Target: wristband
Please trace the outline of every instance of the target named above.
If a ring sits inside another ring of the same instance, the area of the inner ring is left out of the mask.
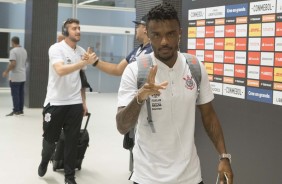
[[[95,67],[97,66],[95,65],[97,65],[99,61],[99,57],[94,64],[93,62],[93,65],[91,66]]]
[[[222,153],[224,154],[219,155],[219,160],[226,159],[228,159],[231,164],[231,154],[226,153]]]

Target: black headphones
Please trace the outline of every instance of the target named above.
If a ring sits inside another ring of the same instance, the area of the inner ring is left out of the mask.
[[[66,36],[65,37],[69,36],[68,27],[67,29],[66,25],[69,21],[69,19],[65,20],[67,21],[64,21],[62,28],[62,35]]]

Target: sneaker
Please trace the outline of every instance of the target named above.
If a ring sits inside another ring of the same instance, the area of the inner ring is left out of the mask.
[[[14,112],[12,112],[6,115],[7,116],[12,116],[16,113]]]
[[[75,178],[65,178],[65,184],[77,184],[75,180]]]
[[[46,174],[48,165],[48,161],[47,163],[43,163],[41,162],[38,168],[38,174],[41,178],[42,177]]]

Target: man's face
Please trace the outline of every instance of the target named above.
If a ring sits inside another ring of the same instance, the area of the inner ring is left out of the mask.
[[[148,36],[146,34],[146,26],[142,24],[137,24],[136,27],[136,36],[135,34],[136,40],[138,40],[139,42],[143,42],[144,36]]]
[[[175,61],[177,57],[177,53],[179,46],[179,42],[181,31],[181,30],[177,21],[175,20],[167,20],[161,21],[151,20],[148,24],[148,37],[150,38],[153,50],[156,57],[160,60],[165,63],[168,62],[175,62]]]
[[[68,24],[67,30],[68,28],[69,35],[68,37],[71,41],[76,42],[80,41],[80,25],[76,23],[70,23],[72,24]]]

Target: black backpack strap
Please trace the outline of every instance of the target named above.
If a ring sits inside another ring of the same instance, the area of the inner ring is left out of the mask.
[[[83,71],[81,68],[80,72],[80,76],[81,80],[82,88],[89,88],[89,91],[92,92],[92,89],[89,83],[88,82],[84,69]]]
[[[196,56],[189,54],[185,53],[181,53],[185,56],[186,60],[186,62],[188,65],[192,76],[195,81],[196,82],[198,95],[199,95],[200,91],[201,76],[201,67],[199,62],[197,58],[196,57]]]

